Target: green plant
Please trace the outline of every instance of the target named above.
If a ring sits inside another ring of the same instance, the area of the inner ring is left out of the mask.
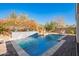
[[[71,27],[71,26],[67,28],[66,33],[71,34],[76,34],[76,28],[75,27]]]
[[[44,26],[47,31],[55,31],[56,27],[56,23],[54,22],[48,22],[50,23],[46,23],[45,26]]]

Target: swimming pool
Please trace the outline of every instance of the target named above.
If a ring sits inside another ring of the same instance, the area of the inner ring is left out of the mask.
[[[57,40],[63,36],[64,35],[60,35],[50,34],[45,36],[41,36],[36,33],[36,34],[30,36],[24,39],[17,40],[18,45],[26,52],[30,55],[33,56],[37,56],[41,55],[45,52],[50,48],[57,44],[59,41]]]

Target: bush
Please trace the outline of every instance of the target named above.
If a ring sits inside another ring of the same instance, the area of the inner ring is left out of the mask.
[[[55,31],[56,27],[56,23],[54,22],[48,22],[50,23],[46,23],[45,26],[44,26],[47,31]]]
[[[66,33],[71,34],[76,34],[76,28],[72,27],[68,27],[66,31]]]

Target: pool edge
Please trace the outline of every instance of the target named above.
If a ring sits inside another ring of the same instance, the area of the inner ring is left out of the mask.
[[[60,43],[59,41],[55,46],[51,47],[51,48],[41,55],[42,56],[50,56],[54,54],[65,42],[67,40],[62,40],[65,36],[66,38],[66,35],[60,38],[59,39]]]
[[[15,41],[11,41],[12,44],[16,51],[19,56],[31,56],[23,50]]]

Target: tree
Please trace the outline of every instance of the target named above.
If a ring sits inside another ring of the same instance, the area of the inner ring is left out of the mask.
[[[56,23],[52,21],[50,22],[45,24],[45,29],[48,31],[55,31],[56,27]]]
[[[76,27],[69,26],[66,30],[66,33],[71,34],[76,34]]]
[[[58,16],[60,17],[55,17],[54,23],[55,22],[57,24],[57,28],[64,28],[66,26],[64,21],[64,17],[62,16]]]
[[[0,24],[0,34],[4,34],[5,35],[9,33],[10,33],[9,29],[6,29],[4,26],[4,24]]]

